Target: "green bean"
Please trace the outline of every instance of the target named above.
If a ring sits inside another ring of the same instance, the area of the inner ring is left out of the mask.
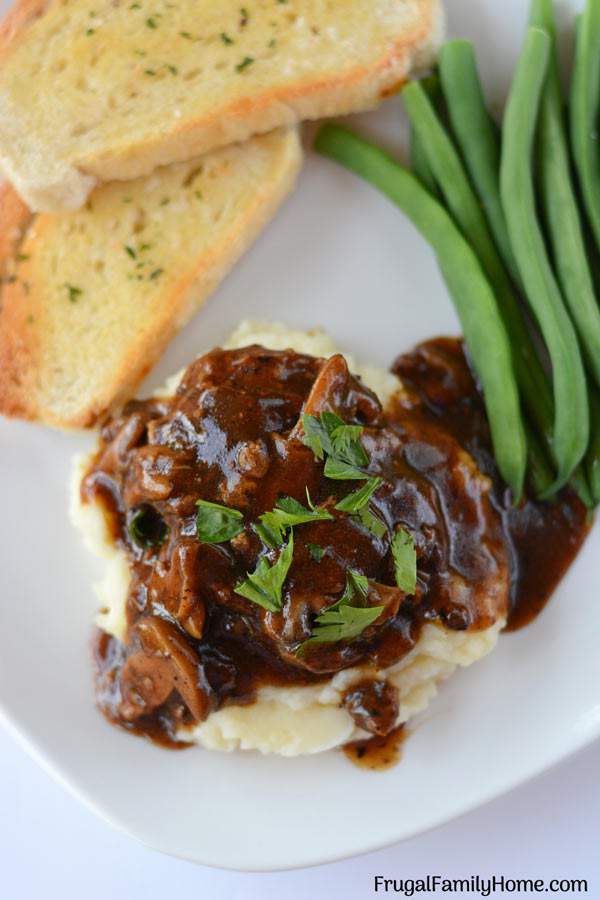
[[[591,493],[595,504],[600,504],[600,396],[597,391],[592,390],[590,393],[590,400],[592,431],[588,451],[586,458],[586,466],[587,476]]]
[[[537,218],[531,160],[540,100],[547,72],[551,41],[546,31],[530,27],[511,88],[504,119],[504,137],[501,158],[501,195],[512,245],[526,293],[549,352],[552,365],[555,413],[553,439],[553,449],[558,468],[555,490],[565,484],[586,452],[589,434],[589,411],[585,373],[574,328],[568,315],[548,258],[542,233]]]
[[[433,173],[431,169],[426,151],[419,136],[414,128],[411,128],[411,166],[413,173],[430,193],[435,197],[439,197],[439,191]]]
[[[440,60],[440,73],[450,121],[473,182],[487,216],[488,223],[505,266],[517,284],[520,278],[511,245],[500,195],[499,173],[500,167],[500,149],[499,130],[488,112],[482,90],[472,45],[466,41],[451,41],[442,48]],[[524,318],[518,301],[503,279],[503,291],[497,293],[513,351],[518,382],[529,414],[537,429],[547,452],[552,456],[552,431],[554,410],[551,386]],[[542,463],[535,460],[542,452],[532,430],[528,430],[528,442],[530,446],[530,474],[536,494],[541,491],[543,481],[535,474],[542,472]],[[497,277],[498,262],[490,277]],[[544,491],[552,483],[545,478]]]
[[[527,461],[527,449],[509,342],[492,290],[472,249],[443,207],[426,191],[412,174],[398,165],[383,151],[341,127],[327,124],[319,133],[315,145],[319,152],[336,160],[377,187],[403,211],[432,246],[459,316],[475,369],[482,384],[496,461],[501,475],[511,488],[515,501],[521,498]]]
[[[575,471],[568,485],[577,493],[579,498],[591,512],[596,508],[597,503],[592,496],[587,477],[584,471],[584,466],[580,465]]]
[[[532,23],[546,29],[553,42],[547,78],[541,101],[538,146],[541,177],[541,195],[557,273],[589,367],[596,382],[600,387],[600,314],[587,256],[581,219],[571,177],[569,153],[563,117],[552,0],[532,0],[530,18]]]
[[[418,178],[434,197],[439,198],[440,194],[439,189],[429,163],[427,152],[418,134],[412,126],[410,135],[411,145],[411,165],[413,173]],[[431,76],[424,78],[421,82],[428,95],[434,103],[439,103],[441,96],[441,88],[439,80],[436,76]]]
[[[487,111],[478,74],[472,45],[464,41],[452,41],[441,50],[440,72],[450,120],[471,176],[487,215],[489,223],[506,266],[516,280],[520,280],[513,255],[501,201],[499,180],[500,148],[498,129]],[[548,453],[553,459],[552,434],[554,411],[551,385],[538,356],[537,351],[519,308],[514,309],[512,317],[505,314],[510,307],[504,307],[504,317],[514,354],[518,380],[528,412]],[[542,450],[532,429],[528,429],[529,461],[530,480],[536,495],[542,492],[548,496],[552,493],[547,467],[541,457]],[[584,473],[581,468],[574,473],[571,485],[586,505],[590,507],[593,503]]]
[[[528,419],[524,421],[528,452],[528,480],[536,497],[542,495],[549,497],[552,492],[552,486],[554,482],[554,471],[548,462],[544,447]]]
[[[500,146],[498,128],[488,112],[483,94],[472,44],[463,40],[456,40],[443,45],[440,57],[440,75],[451,125],[473,183],[486,213],[490,228],[505,265],[514,281],[519,285],[520,277],[511,246],[500,196],[499,176],[500,164]]]
[[[600,152],[598,138],[598,118],[600,107],[600,0],[588,0],[578,25],[575,56],[570,101],[570,125],[572,149],[584,203],[597,245],[600,250]]]
[[[551,441],[553,406],[551,389],[523,317],[518,298],[495,245],[480,205],[472,189],[458,153],[436,115],[428,98],[418,82],[413,82],[404,89],[402,94],[412,126],[419,135],[423,146],[427,150],[430,166],[437,182],[440,186],[451,213],[478,256],[490,283],[494,289],[506,329],[509,335],[518,382],[529,411],[539,430]]]

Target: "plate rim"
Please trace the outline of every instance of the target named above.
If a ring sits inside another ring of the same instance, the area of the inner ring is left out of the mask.
[[[312,857],[299,861],[284,861],[271,865],[263,864],[255,866],[230,864],[212,861],[202,858],[201,852],[193,856],[160,846],[158,842],[146,838],[119,820],[119,816],[111,813],[74,779],[65,770],[27,729],[17,724],[0,697],[0,723],[33,760],[58,784],[93,814],[112,828],[152,850],[180,860],[216,870],[252,874],[262,874],[284,872],[323,866],[361,857],[393,847],[436,830],[473,812],[554,770],[591,745],[600,741],[600,719],[579,741],[575,741],[562,753],[538,769],[532,766],[512,779],[508,778],[503,785],[482,793],[478,799],[457,810],[445,813],[425,826],[411,828],[389,840],[372,842],[359,851],[337,852],[317,858]]]

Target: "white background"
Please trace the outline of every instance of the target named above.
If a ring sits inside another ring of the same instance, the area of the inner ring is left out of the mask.
[[[526,786],[442,828],[388,850],[338,864],[300,871],[263,875],[235,874],[204,868],[153,852],[106,826],[57,785],[22,751],[9,735],[0,730],[0,900],[156,900],[191,898],[218,900],[358,900],[382,896],[373,892],[374,874],[390,878],[421,877],[428,873],[451,877],[498,874],[509,877],[588,878],[590,898],[600,898],[600,742]],[[558,713],[556,727],[561,728]]]

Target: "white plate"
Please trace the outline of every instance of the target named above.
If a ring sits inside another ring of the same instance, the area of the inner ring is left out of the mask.
[[[600,735],[600,566],[600,532],[597,527],[548,608],[532,627],[502,638],[494,655],[451,679],[431,707],[426,720],[406,744],[402,764],[385,774],[359,771],[337,752],[293,761],[250,754],[221,755],[198,750],[172,754],[110,727],[94,708],[88,640],[95,603],[90,584],[99,573],[66,519],[70,455],[91,443],[91,439],[56,434],[37,427],[1,421],[1,514],[0,703],[5,719],[34,754],[66,786],[109,822],[157,849],[209,865],[248,870],[270,870],[321,863],[386,846],[451,819],[538,774]],[[196,320],[172,346],[151,379],[151,385],[224,338],[242,316],[284,320],[294,326],[324,325],[342,347],[369,361],[386,364],[419,339],[458,332],[457,323],[429,250],[399,213],[372,189],[325,160],[309,158],[296,194]],[[526,0],[449,0],[451,33],[475,38],[492,97],[501,98],[522,37]],[[359,123],[394,146],[402,144],[400,102],[394,99],[378,114]]]

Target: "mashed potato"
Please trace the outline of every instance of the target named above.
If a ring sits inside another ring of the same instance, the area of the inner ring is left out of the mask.
[[[480,632],[452,631],[438,624],[426,624],[414,649],[394,666],[379,670],[367,664],[343,670],[321,685],[288,688],[263,687],[252,705],[228,706],[210,714],[206,720],[191,728],[180,731],[178,738],[215,750],[228,751],[239,749],[292,756],[318,752],[338,747],[349,741],[372,736],[356,727],[351,716],[340,704],[346,689],[368,677],[386,679],[397,688],[399,699],[398,724],[408,721],[426,708],[437,693],[438,686],[460,666],[468,666],[489,653],[494,647],[505,621],[499,621],[492,627]],[[89,458],[79,456],[74,467],[71,511],[74,522],[81,532],[89,549],[106,560],[105,577],[95,588],[102,608],[97,619],[98,627],[123,640],[126,626],[125,611],[129,574],[126,556],[112,544],[101,508],[95,504],[83,505],[80,500],[79,485]],[[328,357],[339,351],[322,331],[299,332],[278,324],[242,322],[225,346],[234,348],[256,343],[275,350],[289,348],[312,355]],[[362,366],[346,355],[349,366],[379,397],[384,406],[402,387],[396,377],[379,368]],[[183,372],[170,379],[159,395],[175,393]]]

